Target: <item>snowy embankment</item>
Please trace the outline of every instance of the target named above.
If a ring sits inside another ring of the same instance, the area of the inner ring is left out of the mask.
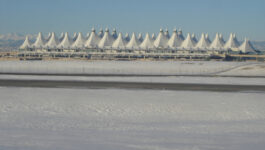
[[[107,150],[204,150],[263,150],[265,146],[265,108],[264,93],[256,93],[252,92],[248,93],[204,92],[178,91],[154,90],[132,90],[110,89],[74,89],[52,88],[28,88],[2,87],[0,90],[0,150],[46,150],[50,149],[63,150],[82,150],[86,149]]]
[[[121,61],[57,61],[0,61],[0,73],[29,74],[49,74],[72,75],[152,75],[163,75],[167,76],[174,75],[197,75],[201,76],[206,75],[212,75],[235,76],[265,76],[265,63],[238,62],[217,62],[199,61],[195,62],[183,61]],[[251,64],[251,67],[247,69],[241,67],[245,67]]]

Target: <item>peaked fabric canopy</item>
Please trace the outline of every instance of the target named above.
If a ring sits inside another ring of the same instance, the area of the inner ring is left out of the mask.
[[[139,33],[138,38],[138,40],[140,43],[144,41],[143,40],[142,33]]]
[[[156,36],[154,32],[151,37],[152,40],[154,41],[156,38]]]
[[[162,29],[160,29],[160,31],[155,41],[154,42],[155,47],[160,48],[166,48],[167,46],[168,39],[167,38],[164,33]]]
[[[37,38],[35,42],[32,46],[32,47],[37,48],[43,48],[45,45],[46,40],[43,38],[45,37],[43,37],[41,32],[39,32]]]
[[[131,49],[138,49],[139,47],[139,42],[137,38],[136,37],[135,33],[133,33],[130,41],[129,42],[126,46],[126,48]]]
[[[125,37],[124,39],[127,44],[130,40],[130,37],[128,33],[127,34],[126,32]]]
[[[165,33],[165,36],[168,40],[170,37],[168,29],[166,29],[164,35]]]
[[[24,49],[31,48],[31,44],[29,40],[28,35],[27,35],[24,42],[23,43],[20,47],[20,49]]]
[[[233,49],[234,50],[239,47],[239,44],[236,38],[235,34],[231,33],[229,38],[225,45],[224,46],[225,49]]]
[[[99,43],[100,39],[96,33],[95,29],[93,28],[91,33],[88,39],[85,43],[85,47],[90,48],[96,48],[98,45],[98,41]]]
[[[100,41],[98,45],[99,48],[110,48],[112,46],[114,39],[110,34],[108,29],[106,29],[103,37]]]
[[[59,38],[59,41],[62,41],[64,38],[64,33],[62,32]]]
[[[102,27],[99,31],[98,36],[100,38],[101,38],[105,35],[104,34]]]
[[[73,36],[73,41],[75,41],[77,39],[78,35],[76,32],[75,32]]]
[[[221,36],[217,33],[216,32],[216,36],[212,43],[211,42],[210,48],[216,50],[222,50],[224,46],[224,42],[222,41]]]
[[[208,40],[207,41],[205,35],[203,32],[199,41],[195,47],[195,48],[199,49],[204,50],[209,48],[210,44]]]
[[[175,48],[180,47],[183,41],[178,35],[176,28],[173,32],[173,33],[167,44],[169,44],[167,45],[171,48]]]
[[[112,32],[112,36],[114,39],[118,39],[116,38],[118,37],[116,29],[114,28]]]
[[[193,49],[195,45],[194,41],[192,40],[190,34],[188,33],[186,38],[182,43],[181,47],[185,49]]]
[[[83,48],[85,43],[85,40],[81,32],[79,32],[77,37],[73,44],[72,43],[72,48]]]
[[[186,39],[184,37],[181,29],[179,29],[178,32],[178,37],[183,41]]]
[[[194,33],[193,33],[191,37],[194,42],[195,43],[199,42],[198,41]]]
[[[33,45],[29,40],[27,36],[20,48],[24,48],[29,47],[35,49],[78,49],[95,48],[108,49],[112,48],[119,49],[158,49],[164,49],[189,50],[201,50],[224,51],[229,50],[247,52],[253,52],[255,49],[249,41],[250,40],[245,40],[243,44],[240,45],[234,33],[231,33],[229,39],[225,42],[222,35],[217,33],[212,43],[208,34],[202,34],[200,39],[198,42],[194,34],[188,34],[185,40],[180,28],[178,31],[175,28],[171,36],[167,29],[164,33],[161,28],[159,33],[156,37],[154,32],[151,37],[148,33],[144,39],[141,33],[138,34],[138,38],[133,32],[131,38],[127,32],[124,38],[120,32],[116,39],[115,38],[117,34],[116,29],[114,29],[111,35],[108,28],[106,29],[102,38],[99,37],[103,31],[101,30],[98,35],[93,27],[91,33],[88,32],[85,38],[82,35],[82,33],[74,34],[73,38],[77,40],[70,38],[68,33],[62,33],[59,40],[56,36],[54,32],[48,34],[49,39],[47,42],[40,31]]]
[[[50,40],[46,43],[45,47],[48,48],[57,48],[57,46],[59,42],[54,32],[52,32]]]
[[[155,48],[154,43],[153,45],[153,41],[148,33],[146,33],[145,39],[143,41],[140,45],[140,48],[143,49],[151,49]]]
[[[67,48],[67,49],[71,48],[73,42],[70,38],[68,34],[68,33],[67,31],[64,35],[64,39],[62,41],[57,47],[60,48]]]
[[[253,53],[257,53],[256,52],[253,46],[249,40],[245,38],[245,40],[244,41],[238,49],[244,53],[251,53],[249,52]]]
[[[122,36],[122,32],[121,34],[120,32],[117,38],[113,43],[112,47],[118,49],[123,48],[123,50],[126,46],[126,43]]]

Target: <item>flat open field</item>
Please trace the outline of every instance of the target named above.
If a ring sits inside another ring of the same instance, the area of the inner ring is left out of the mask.
[[[66,150],[70,149],[81,150],[86,149],[109,150],[176,150],[174,149],[187,150],[192,149],[199,150],[263,150],[265,146],[265,92],[207,92],[155,90],[146,90],[132,89],[128,90],[120,89],[96,89],[50,88],[0,87],[0,149],[7,150],[45,150],[49,149]]]

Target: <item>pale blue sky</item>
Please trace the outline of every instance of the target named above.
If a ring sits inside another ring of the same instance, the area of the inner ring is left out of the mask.
[[[226,39],[230,32],[236,32],[240,40],[247,37],[253,40],[265,40],[265,0],[0,0],[0,34],[15,32],[26,34],[27,33],[33,34],[41,31],[45,33],[52,31],[58,33],[67,31],[71,33],[80,31],[84,33],[90,31],[92,25],[98,29],[107,27],[112,28],[116,27],[118,31],[127,32],[158,32],[160,28],[168,28],[171,32],[174,27],[183,29],[184,35],[188,32],[199,34],[202,32],[207,32],[212,36],[217,32],[223,33]]]

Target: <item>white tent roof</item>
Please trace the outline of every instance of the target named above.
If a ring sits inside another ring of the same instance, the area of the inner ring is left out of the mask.
[[[237,40],[235,35],[231,33],[229,38],[225,45],[224,44],[224,48],[228,49],[232,48],[232,49],[240,47],[239,46],[239,44]]]
[[[154,32],[151,37],[152,40],[154,41],[156,38],[156,36]]]
[[[245,40],[244,41],[238,49],[244,53],[252,52],[256,53],[254,48],[250,41],[249,40],[245,38]]]
[[[197,43],[198,41],[194,33],[193,33],[191,37],[194,42]]]
[[[221,39],[221,36],[217,33],[216,32],[216,36],[212,43],[211,42],[210,48],[219,50],[223,49],[224,43]]]
[[[103,37],[100,41],[98,45],[99,48],[104,48],[111,47],[113,43],[114,39],[110,34],[108,29],[106,29]]]
[[[155,48],[154,43],[153,45],[153,41],[148,33],[146,33],[145,39],[143,41],[140,45],[140,48],[143,49],[150,49]]]
[[[210,44],[209,41],[207,41],[204,33],[202,33],[201,37],[198,43],[196,44],[195,48],[201,49],[205,49],[209,48]]]
[[[42,34],[43,33],[39,32],[36,40],[32,46],[33,47],[37,48],[41,48],[45,46],[45,41],[46,41],[42,35]]]
[[[50,40],[46,43],[45,47],[48,48],[57,48],[58,43],[59,43],[57,38],[54,32],[52,32]]]
[[[90,35],[89,31],[88,33],[87,33],[85,38],[88,39]]]
[[[102,27],[99,31],[98,36],[100,38],[102,38],[104,35]]]
[[[211,42],[211,41],[209,37],[209,36],[208,32],[205,36],[205,38],[210,44]]]
[[[93,28],[91,33],[88,39],[85,43],[85,47],[92,48],[96,48],[98,44],[98,43],[100,40],[100,39],[96,33],[95,29]]]
[[[128,33],[127,34],[126,32],[125,37],[124,39],[127,44],[130,40],[130,37]]]
[[[64,38],[64,33],[62,32],[59,38],[59,41],[62,41]]]
[[[138,41],[140,42],[144,42],[143,41],[142,33],[139,33],[138,37]]]
[[[135,35],[135,33],[133,33],[131,39],[127,45],[125,46],[129,49],[138,49],[139,47],[139,42]]]
[[[77,37],[73,44],[72,43],[72,48],[83,48],[85,43],[85,40],[81,32],[79,32]]]
[[[24,49],[32,47],[31,46],[31,44],[29,40],[28,35],[25,37],[25,40],[21,46],[20,45],[20,49]]]
[[[72,39],[73,39],[74,42],[77,38],[78,36],[79,35],[75,32]]]
[[[182,43],[181,47],[186,49],[190,49],[194,48],[195,44],[193,40],[191,38],[190,34],[188,33],[186,38]]]
[[[47,38],[45,39],[43,38],[45,42],[48,42],[51,36],[51,32],[49,32]]]
[[[181,38],[179,38],[176,28],[173,32],[173,33],[167,44],[168,44],[169,47],[174,48],[180,47],[183,41]]]
[[[155,47],[159,48],[163,48],[167,47],[167,44],[168,40],[164,33],[162,29],[160,29],[160,31],[155,41],[154,42]]]
[[[112,32],[112,37],[115,39],[119,38],[118,37],[116,29],[114,28]]]
[[[220,39],[222,42],[224,46],[226,42],[225,41],[223,38],[223,35],[221,34],[219,34]]]
[[[179,29],[178,32],[178,37],[183,41],[186,39],[184,37],[181,29]]]
[[[121,34],[120,32],[117,38],[113,43],[112,47],[115,48],[119,49],[120,48],[125,48],[126,47],[126,43],[122,36],[122,32]]]
[[[60,48],[70,48],[72,44],[72,41],[69,36],[68,32],[67,31],[64,35],[64,37],[60,44],[56,47]]]
[[[166,38],[169,39],[170,37],[168,29],[166,29],[164,33]]]

